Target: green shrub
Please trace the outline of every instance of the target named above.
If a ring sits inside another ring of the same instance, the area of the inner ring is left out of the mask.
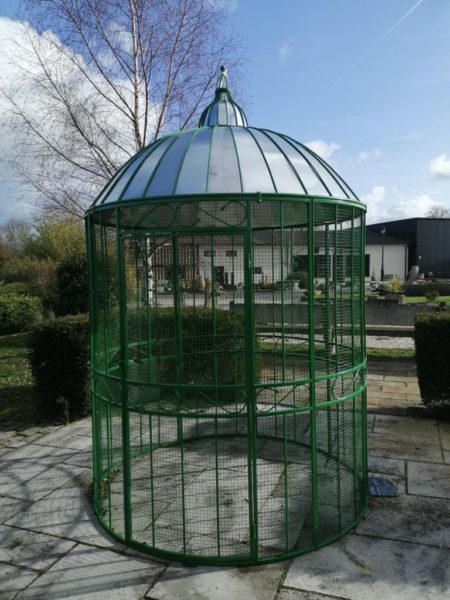
[[[40,259],[26,256],[5,259],[0,266],[0,276],[5,283],[17,282],[34,283],[42,285],[46,285],[55,280],[56,264],[53,260],[47,259]]]
[[[89,397],[88,393],[89,385],[88,359],[89,353],[89,334],[88,318],[85,314],[55,318],[33,327],[30,336],[30,362],[35,383],[34,393],[42,414],[45,418],[55,421],[70,421],[87,415],[89,411]]]
[[[298,286],[299,288],[304,289],[308,288],[308,273],[304,271],[295,271],[290,274],[289,279],[296,281],[298,281]]]
[[[55,311],[56,315],[61,315],[87,313],[88,309],[88,283],[86,255],[73,255],[58,265],[56,276]]]
[[[442,313],[435,313],[417,314],[415,321],[415,341],[417,370],[420,390],[423,403],[434,416],[450,418],[450,313],[444,312]]]
[[[38,297],[15,294],[0,295],[0,335],[16,333],[29,330],[36,322],[42,319],[43,308],[41,300]]]
[[[215,310],[215,329],[213,333],[213,311],[209,309],[198,309],[184,308],[181,313],[180,321],[182,342],[181,347],[182,356],[180,375],[182,382],[196,384],[213,384],[214,362],[215,360],[218,384],[226,384],[243,383],[245,375],[245,361],[244,320],[242,315],[231,311]],[[158,381],[162,383],[176,383],[176,324],[173,308],[152,310],[151,317],[151,325],[152,337],[155,341],[152,346],[152,356],[158,364]],[[137,324],[133,325],[131,316],[130,329],[137,329]],[[141,319],[140,326],[146,328],[145,320]]]
[[[22,282],[15,282],[6,284],[0,286],[0,296],[9,295],[19,295],[34,296],[42,298],[43,294],[43,288],[41,285],[37,284]]]
[[[389,286],[388,288],[389,292],[394,293],[400,293],[403,289],[403,283],[399,276],[394,274],[389,282]]]
[[[424,294],[424,295],[428,302],[435,302],[439,296],[439,292],[437,291],[429,291]]]

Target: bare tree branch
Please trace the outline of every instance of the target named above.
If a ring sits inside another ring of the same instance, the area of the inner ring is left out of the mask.
[[[16,173],[44,209],[80,216],[119,166],[150,140],[174,130],[191,126],[215,80],[219,65],[225,61],[231,68],[239,62],[239,43],[228,31],[226,10],[210,0],[22,0],[23,13],[29,26],[21,25],[23,37],[10,61],[17,75],[8,84],[0,84],[0,91],[9,102],[10,112],[9,120],[15,141],[15,153],[10,162]]]

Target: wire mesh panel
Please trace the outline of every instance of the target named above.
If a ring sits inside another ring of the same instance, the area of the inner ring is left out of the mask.
[[[101,521],[110,532],[128,544],[152,554],[199,562],[247,564],[287,558],[319,547],[350,529],[362,515],[366,505],[365,374],[364,331],[363,211],[355,202],[305,197],[256,196],[244,198],[228,196],[197,198],[99,208],[88,216],[89,260],[91,288],[93,429],[94,433],[94,504]]]

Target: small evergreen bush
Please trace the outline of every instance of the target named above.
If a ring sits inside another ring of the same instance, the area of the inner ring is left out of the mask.
[[[437,417],[450,418],[450,312],[424,313],[416,315],[415,324],[415,337],[417,372],[422,401],[432,414]]]
[[[56,276],[55,307],[55,313],[60,316],[70,314],[76,314],[87,313],[88,309],[88,283],[86,255],[73,255],[58,265]]]
[[[54,421],[71,421],[87,415],[89,411],[89,373],[88,369],[89,349],[89,328],[87,315],[78,315],[55,318],[33,327],[30,336],[30,362],[35,384],[34,393],[42,414],[46,419]]]
[[[16,293],[0,295],[0,335],[16,333],[29,330],[35,324],[42,319],[43,307],[40,298],[33,296],[21,295]]]

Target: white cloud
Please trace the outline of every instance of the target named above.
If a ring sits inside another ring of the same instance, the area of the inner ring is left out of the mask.
[[[357,163],[359,164],[368,160],[381,158],[383,155],[382,151],[378,149],[375,149],[371,151],[363,151],[359,153],[357,159]]]
[[[334,142],[328,143],[323,140],[314,140],[307,143],[305,145],[318,155],[325,160],[328,160],[335,152],[341,148],[340,144]]]
[[[382,211],[380,207],[385,198],[385,186],[378,185],[373,187],[371,191],[367,194],[361,196],[362,201],[366,204],[367,208],[367,222],[377,222],[380,218],[380,214]]]
[[[50,85],[45,85],[46,79],[42,75],[42,69],[31,46],[38,47],[40,55],[44,57],[53,79],[57,80],[59,86],[77,90],[70,109],[78,111],[78,103],[91,108],[104,131],[132,154],[135,150],[133,137],[119,110],[93,93],[92,89],[80,75],[77,63],[87,72],[100,90],[107,96],[109,92],[106,82],[84,61],[83,57],[64,46],[52,32],[46,31],[40,34],[25,23],[0,16],[0,42],[2,49],[0,57],[0,88],[11,95],[33,124],[61,149],[73,139],[62,135],[67,129],[67,121],[53,96],[54,92]],[[36,196],[28,187],[15,180],[8,163],[15,154],[18,141],[31,147],[37,140],[32,136],[25,137],[23,129],[14,130],[11,126],[11,105],[4,95],[0,93],[0,194],[2,198],[0,205],[0,222],[6,220],[13,214],[17,216],[18,211],[29,215]],[[59,167],[54,160],[39,153],[35,164],[31,166],[36,170],[55,170]],[[119,77],[111,79],[120,87],[122,95],[131,99],[133,94],[132,86]],[[109,154],[119,165],[127,157],[112,143],[106,147]],[[91,199],[95,194],[90,184],[80,180],[80,193]],[[125,50],[130,40],[124,31],[117,29],[114,34]],[[91,159],[80,145],[80,162]],[[56,48],[64,50],[64,56],[55,60]],[[148,127],[153,127],[155,117],[152,111]],[[108,57],[103,55],[102,59],[107,63]],[[84,118],[81,110],[80,117]]]
[[[281,45],[278,51],[279,58],[283,61],[288,59],[291,55],[293,51],[293,43],[291,39],[288,39]]]
[[[450,157],[445,154],[441,154],[429,162],[429,171],[432,176],[438,178],[443,178],[450,177]]]
[[[436,204],[428,194],[422,194],[413,197],[401,198],[395,201],[396,202],[389,207],[390,220],[398,219],[420,217],[424,217],[430,208]]]
[[[399,194],[395,185],[392,189],[392,194],[386,194],[385,186],[378,185],[373,187],[369,193],[361,196],[362,201],[367,205],[367,222],[371,223],[426,216],[426,213],[436,204],[428,194],[421,194],[414,196],[408,196],[403,194]]]

